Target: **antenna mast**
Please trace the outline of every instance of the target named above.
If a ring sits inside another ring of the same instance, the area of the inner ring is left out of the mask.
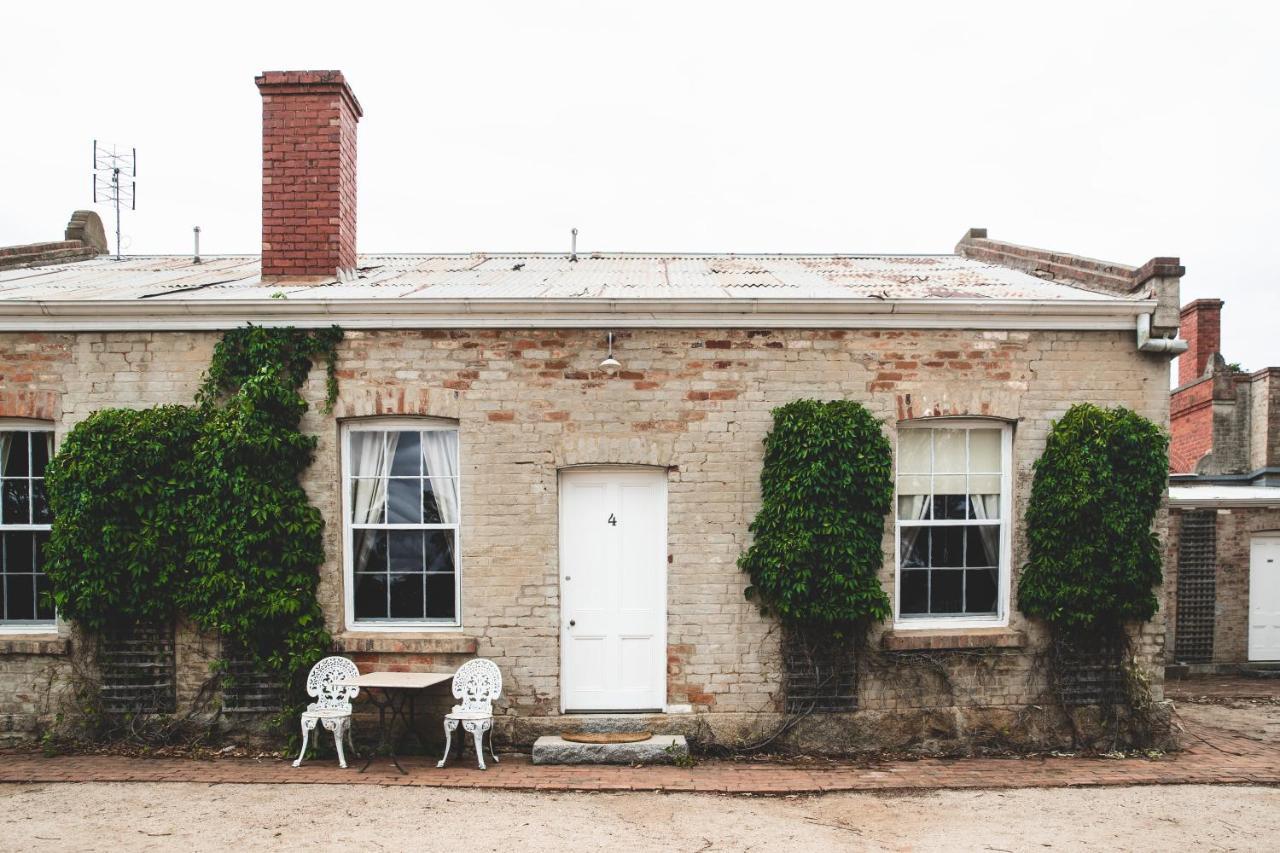
[[[121,249],[121,206],[126,204],[131,211],[136,209],[135,181],[136,175],[136,148],[129,149],[128,153],[118,153],[114,144],[109,150],[95,139],[93,147],[93,200],[95,204],[101,200],[115,207],[116,261],[122,260]]]

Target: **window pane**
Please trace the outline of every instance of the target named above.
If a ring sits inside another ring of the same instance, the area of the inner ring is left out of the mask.
[[[926,519],[930,517],[931,501],[927,494],[900,494],[898,501],[898,518],[903,521]]]
[[[970,570],[966,571],[966,611],[970,613],[995,613],[997,609],[997,568],[988,569]]]
[[[391,465],[390,476],[419,476],[421,472],[421,457],[420,434],[416,432],[398,432],[397,439]]]
[[[32,465],[32,476],[42,477],[49,461],[50,447],[52,443],[52,433],[30,433]]]
[[[423,532],[425,537],[425,553],[426,571],[431,572],[446,572],[451,573],[455,570],[454,555],[454,530],[428,530]]]
[[[966,496],[962,494],[938,494],[933,499],[933,519],[958,519],[962,520],[966,518]]]
[[[388,469],[386,462],[386,433],[378,431],[354,431],[350,434],[351,460],[351,473],[353,477],[370,477],[385,476]]]
[[[54,609],[51,601],[48,600],[47,596],[51,589],[51,583],[46,575],[42,574],[36,576],[37,608],[37,614],[36,618],[40,620],[53,620],[55,616]]]
[[[381,479],[353,479],[351,485],[351,520],[358,524],[380,524],[385,522],[386,481]]]
[[[5,572],[16,573],[32,572],[35,568],[34,547],[35,534],[31,532],[9,532],[3,534],[4,546],[4,557],[3,564]]]
[[[931,576],[931,607],[930,612],[937,614],[953,614],[963,612],[963,593],[964,571],[932,571]]]
[[[999,527],[994,525],[965,527],[966,534],[966,565],[970,567],[993,567],[998,565]]]
[[[931,536],[930,563],[931,567],[963,567],[963,539],[964,527],[935,527],[930,529]]]
[[[33,523],[42,524],[51,523],[51,515],[49,509],[44,479],[34,479],[32,483],[32,495]]]
[[[388,499],[387,522],[393,524],[421,524],[421,481],[417,479],[390,479],[388,483]]]
[[[970,431],[969,447],[970,459],[969,470],[973,472],[1002,472],[1001,459],[1001,431],[997,429],[975,429]]]
[[[387,617],[388,613],[387,598],[386,575],[364,574],[356,574],[354,600],[356,619],[382,619]]]
[[[355,572],[382,572],[387,570],[387,530],[354,530],[353,535],[353,563]]]
[[[436,524],[440,523],[451,524],[458,524],[458,484],[456,479],[434,478],[422,480],[424,523]]]
[[[455,576],[451,574],[434,574],[425,576],[427,601],[426,606],[426,617],[433,619],[448,619],[453,620],[455,616]]]
[[[928,565],[929,528],[921,527],[902,528],[900,546],[901,564],[904,569],[909,568],[924,567]]]
[[[423,574],[390,574],[391,583],[390,594],[390,618],[419,620],[424,618],[424,595]]]
[[[924,614],[928,612],[928,578],[929,572],[925,570],[901,571],[900,610],[901,614]]]
[[[933,470],[935,474],[963,474],[966,470],[966,430],[960,429],[935,429],[930,431],[934,434],[934,465]]]
[[[3,495],[2,499],[3,509],[2,521],[6,524],[30,524],[29,480],[23,479],[4,479],[2,485]]]
[[[10,441],[9,450],[3,468],[3,475],[7,477],[27,477],[29,472],[28,461],[28,448],[29,434],[25,432],[9,432],[8,436]]]
[[[7,589],[6,601],[7,609],[6,619],[14,620],[30,620],[35,618],[34,597],[34,580],[32,574],[6,574],[4,578]]]
[[[898,473],[928,473],[930,469],[931,445],[931,429],[904,429],[899,432],[898,451]]]
[[[424,570],[423,547],[423,532],[419,530],[411,531],[389,531],[390,572],[420,573]]]

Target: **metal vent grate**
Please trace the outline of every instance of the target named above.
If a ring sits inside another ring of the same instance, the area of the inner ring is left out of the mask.
[[[103,712],[110,714],[171,714],[176,710],[174,642],[171,626],[139,626],[127,633],[103,638],[99,659],[101,678],[100,694]]]
[[[786,713],[853,711],[857,707],[858,670],[856,656],[845,643],[810,643],[788,631],[783,641],[785,708]]]
[[[284,707],[285,689],[281,682],[257,670],[250,656],[242,649],[232,644],[225,644],[223,650],[226,661],[226,673],[228,677],[224,682],[222,693],[222,710],[227,713],[259,714],[264,713],[277,713]]]
[[[1213,661],[1216,596],[1216,510],[1201,510],[1185,512],[1181,519],[1178,554],[1177,606],[1174,656],[1177,661],[1188,663],[1207,663]]]
[[[1058,688],[1061,701],[1067,706],[1117,705],[1125,703],[1127,698],[1126,679],[1123,669],[1123,660],[1119,649],[1100,649],[1096,651],[1074,653],[1058,661]]]

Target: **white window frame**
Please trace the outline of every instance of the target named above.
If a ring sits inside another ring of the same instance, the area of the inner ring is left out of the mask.
[[[363,432],[410,431],[416,432],[451,431],[459,433],[459,455],[461,455],[461,437],[458,422],[435,418],[369,418],[342,423],[340,431],[342,539],[343,545],[345,620],[346,630],[352,632],[455,632],[462,628],[462,551],[461,522],[465,509],[462,501],[461,468],[458,479],[458,524],[380,524],[379,529],[445,529],[454,531],[454,619],[448,622],[437,620],[393,620],[357,621],[354,601],[355,587],[353,551],[354,528],[351,522],[351,435]]]
[[[894,630],[931,630],[973,627],[1007,627],[1009,622],[1012,563],[1011,551],[1012,471],[1012,423],[996,419],[939,417],[899,422],[895,445],[894,486],[894,598],[893,602]],[[902,545],[902,527],[965,526],[973,524],[971,519],[932,520],[903,524],[898,514],[898,438],[905,430],[928,429],[975,429],[1001,429],[1001,450],[1000,535],[997,588],[997,612],[995,616],[902,616],[900,606]]]
[[[58,628],[58,618],[55,610],[54,618],[46,620],[5,620],[0,612],[0,635],[29,634],[49,634],[56,633]],[[52,433],[54,437],[54,453],[57,449],[57,434],[53,423],[25,419],[0,419],[0,432]],[[0,530],[50,532],[52,525],[53,524],[36,524],[14,525],[0,523]]]

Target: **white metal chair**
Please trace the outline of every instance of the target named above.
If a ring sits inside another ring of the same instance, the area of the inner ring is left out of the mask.
[[[352,707],[351,700],[359,694],[358,686],[338,683],[359,676],[359,670],[351,660],[340,656],[329,656],[317,662],[310,671],[306,684],[307,695],[317,698],[301,715],[302,745],[299,757],[291,764],[295,767],[300,766],[306,754],[310,733],[321,723],[325,730],[333,731],[340,767],[347,768],[344,750],[344,739],[350,744],[354,757],[355,749],[351,731]]]
[[[485,659],[472,659],[459,668],[452,681],[452,693],[455,698],[463,700],[443,719],[446,738],[444,756],[436,766],[443,769],[449,756],[452,743],[452,734],[461,723],[464,730],[473,736],[479,769],[486,770],[483,749],[484,733],[489,732],[490,751],[495,763],[500,762],[493,747],[492,725],[493,721],[493,701],[499,698],[502,690],[502,679],[499,668],[492,661]]]

